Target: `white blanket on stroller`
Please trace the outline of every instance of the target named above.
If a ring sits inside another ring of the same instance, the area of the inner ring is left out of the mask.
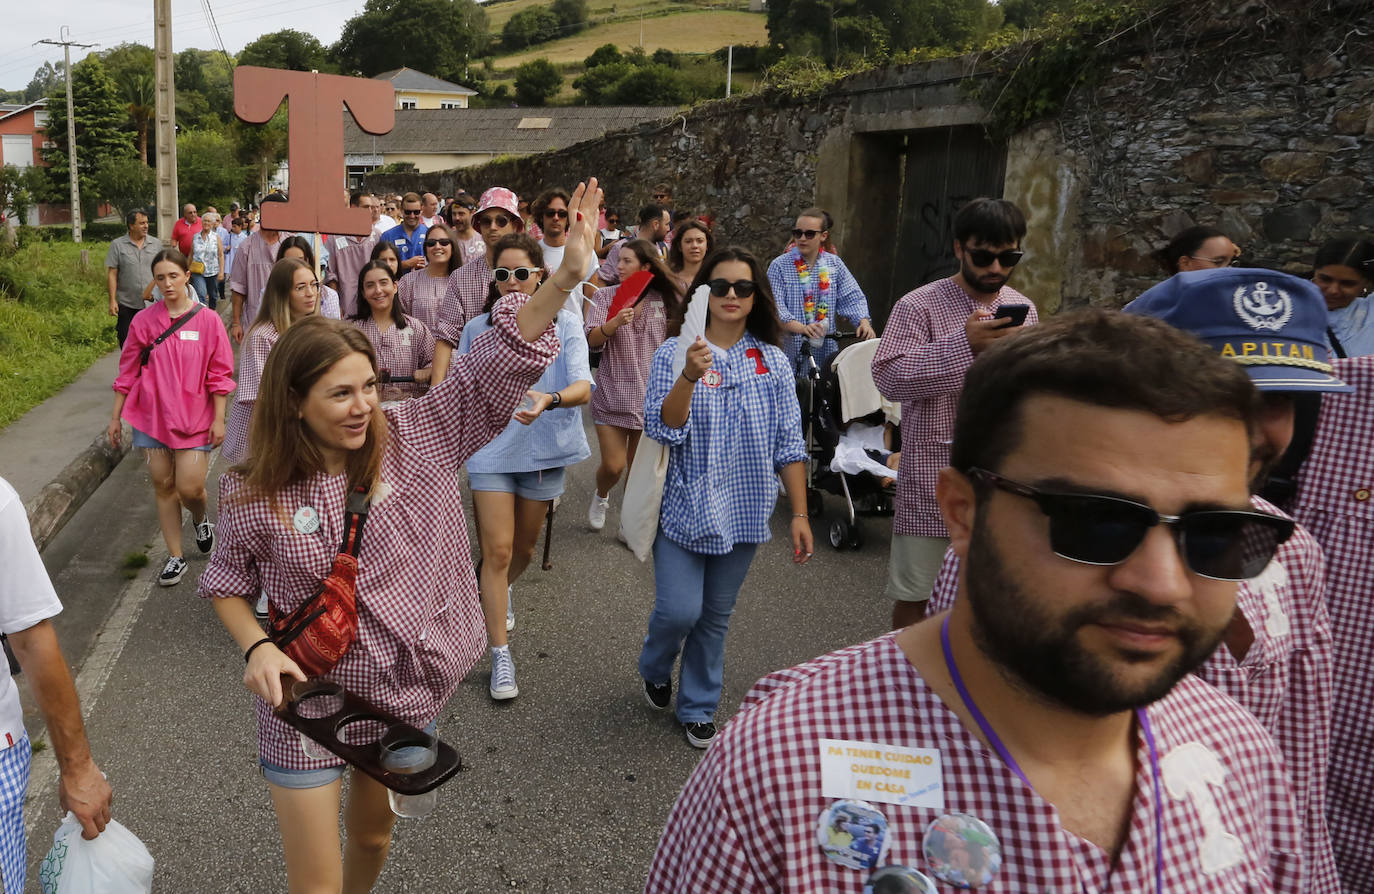
[[[868,450],[880,451],[885,457],[891,453],[884,447],[884,430],[882,426],[875,426],[858,423],[850,426],[841,436],[830,465],[831,470],[848,474],[857,474],[867,472],[879,478],[896,478],[896,472],[867,455]]]
[[[879,339],[871,339],[850,345],[836,355],[833,365],[839,383],[842,422],[847,422],[880,410],[884,412],[886,419],[893,424],[900,424],[901,405],[889,401],[880,394],[873,379],[872,362],[879,344]]]

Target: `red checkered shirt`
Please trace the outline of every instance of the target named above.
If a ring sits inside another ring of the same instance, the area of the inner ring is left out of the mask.
[[[641,431],[644,426],[644,402],[653,355],[665,339],[666,313],[662,296],[654,290],[645,292],[636,306],[634,320],[616,330],[600,350],[602,356],[597,372],[597,386],[592,395],[590,407],[594,423]],[[604,323],[618,286],[610,286],[596,291],[592,297],[592,304],[584,329],[588,335]]]
[[[468,237],[463,238],[454,233],[454,237],[456,241],[454,257],[459,267],[477,258],[484,258],[486,250],[486,242],[480,233],[473,229]]]
[[[421,321],[432,331],[437,327],[440,317],[440,310],[448,285],[449,277],[437,277],[429,275],[426,269],[409,272],[399,279],[397,296],[405,313]]]
[[[275,326],[269,322],[253,327],[245,337],[240,353],[237,382],[233,406],[228,418],[224,442],[221,446],[221,454],[229,463],[238,463],[247,457],[249,448],[249,427],[252,407],[255,402],[263,370],[268,357],[279,336]]]
[[[980,306],[993,311],[1004,304],[1032,304],[1024,295],[1006,286],[986,305],[976,304],[951,277],[930,283],[903,296],[895,305],[887,321],[872,366],[875,383],[885,398],[902,403],[901,449],[893,530],[895,534],[940,537],[948,536],[935,501],[935,484],[939,471],[947,465],[956,408],[966,372],[974,359],[965,332],[966,319]],[[1039,321],[1033,304],[1023,324],[1029,326]]]
[[[671,814],[647,879],[646,892],[859,892],[867,874],[829,862],[816,842],[819,817],[834,801],[821,795],[820,738],[939,750],[941,755],[944,809],[874,803],[886,816],[892,844],[886,862],[916,866],[927,872],[920,847],[925,830],[943,813],[962,812],[981,818],[999,839],[1004,862],[990,884],[977,890],[991,894],[1154,892],[1157,849],[1163,847],[1164,892],[1297,892],[1303,890],[1291,796],[1271,738],[1247,712],[1208,685],[1190,675],[1147,711],[1163,763],[1177,747],[1196,742],[1218,759],[1225,776],[1209,788],[1225,832],[1238,838],[1243,850],[1239,863],[1208,876],[1200,864],[1205,818],[1191,798],[1168,795],[1167,777],[1161,781],[1164,842],[1156,842],[1153,775],[1144,736],[1138,736],[1136,786],[1129,835],[1116,862],[1098,847],[1062,829],[1056,809],[1028,787],[961,722],[919,676],[890,634],[760,680],[689,780]]]
[[[230,291],[243,295],[242,312],[239,321],[245,332],[256,318],[267,279],[274,264],[282,240],[291,234],[279,231],[277,240],[270,243],[264,239],[260,230],[256,230],[236,249],[233,266],[229,276]]]
[[[504,430],[519,400],[557,355],[560,347],[553,325],[533,344],[520,338],[513,304],[498,311],[496,328],[478,339],[469,353],[454,357],[449,377],[425,395],[385,412],[390,437],[359,555],[357,640],[327,678],[420,727],[432,721],[485,647],[485,629],[468,545],[458,471],[469,456]],[[233,472],[221,476],[217,545],[199,583],[200,596],[253,598],[265,590],[275,608],[288,613],[312,594],[329,571],[343,537],[346,485],[344,477],[319,473],[287,485],[276,496],[276,512],[268,498],[249,497]],[[297,734],[257,699],[259,754],[269,762],[289,769],[316,769],[339,764],[336,759],[314,760],[303,755]],[[306,505],[317,510],[321,528],[313,533],[298,533],[292,526],[293,513]]]
[[[372,317],[359,321],[349,321],[365,334],[376,352],[378,369],[386,369],[392,376],[413,377],[416,370],[432,366],[434,356],[435,338],[427,325],[408,314],[403,314],[407,324],[404,330],[394,325],[382,330]],[[380,386],[381,398],[385,400],[407,399],[424,392],[428,386],[410,382],[385,383]]]
[[[335,283],[340,302],[341,318],[346,319],[357,312],[357,282],[360,271],[369,260],[377,239],[374,234],[366,237],[348,236],[330,236],[329,279]]]
[[[492,272],[484,255],[472,259],[450,275],[440,307],[438,322],[434,329],[435,336],[456,348],[461,340],[462,331],[468,320],[480,314],[487,298],[492,279]]]
[[[1370,718],[1370,705],[1374,700],[1374,609],[1374,415],[1374,355],[1334,361],[1335,376],[1358,389],[1352,394],[1324,394],[1313,447],[1299,474],[1293,513],[1324,548],[1326,560],[1326,599],[1333,629],[1335,657],[1334,690],[1341,697],[1333,701],[1327,811],[1334,851],[1346,891],[1374,893],[1374,723]]]

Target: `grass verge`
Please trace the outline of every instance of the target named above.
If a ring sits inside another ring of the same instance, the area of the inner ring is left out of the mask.
[[[113,323],[109,315],[103,263],[108,243],[85,243],[78,245],[71,243],[32,243],[0,259],[0,430],[72,381],[101,356],[117,347]],[[88,268],[83,272],[80,261],[82,248],[89,252]]]

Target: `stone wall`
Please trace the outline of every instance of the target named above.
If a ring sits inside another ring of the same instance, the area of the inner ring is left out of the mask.
[[[1058,116],[1015,135],[1007,144],[1004,195],[1024,207],[1030,222],[1026,258],[1013,281],[1047,312],[1082,304],[1121,305],[1164,276],[1151,253],[1192,223],[1211,223],[1228,232],[1255,264],[1305,273],[1320,241],[1351,232],[1374,233],[1374,44],[1356,32],[1363,0],[1223,0],[1163,26],[1122,49],[1094,88],[1079,90]],[[847,79],[820,97],[801,101],[755,95],[704,105],[672,120],[551,153],[433,175],[389,175],[370,178],[371,188],[398,191],[423,185],[449,192],[503,184],[531,197],[542,187],[597,175],[605,180],[608,204],[630,221],[656,181],[674,182],[678,207],[708,211],[716,217],[718,240],[746,245],[766,258],[780,251],[797,210],[818,203],[836,215],[836,241],[868,292],[878,320],[901,292],[920,283],[902,280],[911,245],[892,242],[900,221],[879,208],[914,175],[900,166],[911,146],[985,119],[960,87],[974,72],[975,60],[964,58],[870,72]]]

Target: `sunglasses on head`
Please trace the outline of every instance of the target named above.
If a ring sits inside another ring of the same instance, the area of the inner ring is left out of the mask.
[[[498,267],[493,272],[493,279],[499,283],[505,283],[513,277],[517,281],[523,283],[542,273],[541,268],[529,267],[520,267],[512,268]]]
[[[757,286],[752,280],[738,280],[732,282],[722,278],[709,280],[708,285],[711,297],[726,297],[733,290],[735,295],[740,298],[747,298],[753,295]]]
[[[543,217],[551,217],[561,219],[567,218],[568,214],[567,209],[546,209],[543,213]]]
[[[429,239],[425,240],[424,245],[426,249],[438,246],[450,247],[453,243],[452,239],[444,238],[438,238],[434,239]]]
[[[477,219],[476,224],[479,228],[494,226],[498,228],[503,228],[511,223],[511,219],[504,215],[494,215],[492,216],[482,216]]]
[[[997,253],[987,249],[972,248],[964,246],[965,255],[975,267],[989,267],[995,259],[1003,268],[1010,268],[1016,266],[1026,253],[1020,250],[1005,250]]]
[[[1222,509],[1189,511],[1177,516],[1162,514],[1146,505],[1118,497],[1083,493],[1054,493],[1016,482],[978,467],[967,471],[970,478],[1012,494],[1032,500],[1049,519],[1050,549],[1058,556],[1079,563],[1104,566],[1121,564],[1140,546],[1150,528],[1162,523],[1172,528],[1176,544],[1188,569],[1199,576],[1222,581],[1246,581],[1259,575],[1271,561],[1278,547],[1293,534],[1294,521],[1255,511]]]
[[[819,235],[821,230],[795,228],[790,231],[794,239],[812,239]]]

